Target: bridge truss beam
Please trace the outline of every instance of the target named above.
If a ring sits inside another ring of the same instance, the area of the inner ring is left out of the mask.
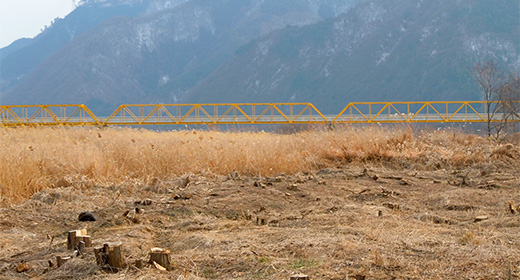
[[[519,122],[520,118],[518,113],[520,105],[520,101],[513,101],[509,103],[498,102],[470,101],[446,101],[444,102],[358,102],[350,103],[336,116],[332,119],[331,123],[445,123],[468,122],[495,122],[510,121]]]
[[[318,124],[367,123],[445,123],[468,122],[500,122],[504,121],[519,122],[520,118],[519,110],[520,106],[520,100],[507,103],[501,102],[467,101],[448,101],[446,102],[358,102],[350,103],[337,115],[327,116],[323,114],[311,103],[273,103],[207,104],[127,104],[119,106],[109,117],[105,118],[98,117],[84,105],[0,105],[0,126],[90,126],[117,125],[194,125],[243,124]]]
[[[0,126],[6,126],[10,127],[17,126],[77,126],[100,125],[102,124],[95,115],[84,105],[80,104],[74,105],[14,105],[0,106]]]
[[[145,105],[141,104],[129,105],[120,105],[103,123],[107,125],[168,125],[191,124],[284,124],[311,123],[324,123],[328,122],[326,117],[310,103],[246,103],[242,104],[157,104]]]

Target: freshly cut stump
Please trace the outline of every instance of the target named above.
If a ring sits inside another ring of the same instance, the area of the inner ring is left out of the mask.
[[[150,258],[149,263],[152,264],[154,262],[158,264],[168,270],[172,269],[171,268],[170,265],[170,261],[169,250],[164,249],[160,248],[152,248],[150,254]]]
[[[85,250],[86,244],[84,241],[80,241],[77,246],[78,255],[80,255],[84,254]]]
[[[79,244],[82,240],[85,244],[86,249],[87,248],[92,246],[92,244],[91,237],[87,234],[87,230],[85,229],[81,229],[83,230],[77,230],[69,231],[68,234],[67,243],[67,247],[70,251],[71,250],[75,249]]]
[[[64,266],[62,265],[73,258],[71,257],[66,257],[56,256],[57,267],[59,267]]]
[[[94,248],[95,255],[97,264],[108,270],[113,271],[111,272],[116,272],[126,267],[126,263],[124,257],[122,253],[122,242],[116,242],[114,243],[105,243],[102,247],[98,247]]]

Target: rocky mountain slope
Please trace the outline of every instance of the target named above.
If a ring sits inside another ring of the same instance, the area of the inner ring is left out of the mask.
[[[101,10],[128,7],[138,12],[136,16],[113,17],[99,24],[75,38],[56,51],[33,70],[28,73],[17,86],[10,88],[2,97],[2,103],[85,103],[99,108],[115,106],[123,102],[177,102],[184,93],[202,80],[231,56],[238,47],[260,36],[288,25],[301,26],[339,15],[359,0],[332,0],[278,0],[254,1],[232,0],[218,1],[200,0],[158,1],[89,1],[84,7]],[[48,29],[52,31],[60,26],[56,24]],[[7,87],[15,82],[4,82]],[[12,59],[13,53],[5,59]],[[1,78],[7,79],[16,74]]]
[[[192,91],[185,101],[192,102],[242,102],[312,102],[320,108],[335,113],[351,101],[468,100],[480,99],[469,70],[475,61],[482,59],[493,59],[504,69],[520,70],[520,26],[518,18],[519,5],[518,1],[489,2],[485,1],[401,1],[366,1],[340,17],[300,28],[290,27],[263,37],[241,48],[232,59]]]
[[[58,20],[35,39],[21,41],[1,50],[0,104],[84,103],[97,112],[110,112],[120,103],[238,102],[313,102],[324,112],[337,112],[349,101],[423,100],[475,100],[480,98],[468,68],[480,59],[494,59],[504,69],[519,71],[520,67],[520,23],[518,19],[519,3],[515,0],[495,2],[471,0],[450,1],[444,0],[425,1],[405,0],[388,1],[372,0],[218,0],[92,0],[82,2],[81,6],[63,20]]]
[[[64,19],[57,18],[50,26],[45,28],[39,35],[32,39],[23,38],[0,50],[0,65],[1,69],[0,82],[0,90],[4,91],[15,86],[25,78],[28,74],[52,55],[57,52],[65,45],[87,31],[110,18],[124,16],[131,17],[143,12],[144,5],[131,5],[122,3],[118,5],[108,6],[101,6],[94,4],[85,3],[76,9]]]

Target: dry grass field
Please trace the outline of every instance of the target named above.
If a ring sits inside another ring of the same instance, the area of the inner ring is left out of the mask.
[[[32,128],[0,129],[0,279],[288,279],[292,274],[303,273],[314,279],[508,279],[520,279],[520,214],[509,209],[508,202],[520,205],[520,148],[518,138],[512,137],[508,143],[497,143],[479,136],[451,130],[411,129],[404,127],[342,127],[332,131],[318,129],[290,134],[186,130],[158,132],[124,128]],[[71,254],[65,244],[68,231],[86,228],[91,235],[95,246],[114,241],[122,241],[128,267],[117,273],[106,272],[97,266],[92,251],[74,258],[61,267],[49,267],[48,261]],[[147,266],[139,268],[133,265],[136,260],[148,261],[148,252],[153,246],[171,250],[172,268],[168,272]],[[95,222],[78,222],[78,213],[91,210],[98,218]],[[131,217],[122,214],[137,207],[145,212]],[[28,264],[29,270],[18,273],[16,268],[22,261]],[[135,204],[145,199],[152,202],[148,205]]]

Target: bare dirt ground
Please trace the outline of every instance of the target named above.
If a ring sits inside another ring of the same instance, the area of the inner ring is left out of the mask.
[[[499,168],[480,168],[472,167],[449,170],[423,171],[388,169],[382,166],[346,165],[305,173],[267,177],[244,176],[234,172],[227,176],[209,175],[205,176],[191,175],[187,184],[186,177],[170,180],[156,180],[148,184],[130,182],[107,187],[75,185],[43,190],[25,202],[0,209],[0,279],[288,279],[294,273],[308,274],[311,279],[459,279],[520,279],[520,215],[508,210],[508,200],[520,205],[520,179],[518,166],[506,166]],[[67,256],[72,253],[66,247],[67,231],[87,228],[95,246],[112,241],[122,241],[128,268],[116,273],[107,272],[97,267],[92,249],[57,268],[49,268],[48,260],[55,262],[56,256]],[[170,249],[173,265],[171,271],[161,271],[151,267],[137,268],[131,264],[140,259],[146,261],[151,247]],[[99,219],[94,222],[78,222],[78,213],[91,210]],[[145,211],[132,219],[123,216],[124,211],[140,207]],[[29,271],[16,273],[17,265],[23,261],[29,265]],[[152,200],[150,205],[135,204],[146,199]]]

